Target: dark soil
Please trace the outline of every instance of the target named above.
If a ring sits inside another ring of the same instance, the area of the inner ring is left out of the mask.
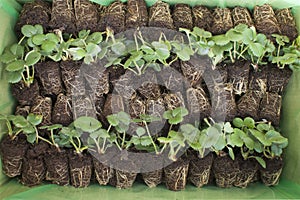
[[[68,156],[69,160],[69,164],[70,176],[71,185],[77,188],[82,188],[87,187],[90,183],[90,181],[92,173],[92,160],[91,156],[85,153],[78,154],[72,151],[73,152],[70,152]]]
[[[292,41],[297,38],[298,34],[298,31],[297,31],[295,19],[292,13],[290,8],[283,8],[285,9],[280,9],[275,12],[276,16],[277,19],[280,26],[281,34],[289,37],[290,41]]]
[[[146,113],[146,108],[145,101],[141,98],[137,96],[136,98],[130,100],[129,105],[129,114],[131,117],[132,118],[140,118],[141,115]]]
[[[108,27],[113,30],[115,34],[118,33],[123,32],[125,29],[126,8],[125,4],[124,4],[120,1],[115,1],[107,7],[101,17],[100,22],[100,29],[103,31]]]
[[[232,121],[236,115],[237,111],[235,99],[235,97],[233,93],[232,84],[228,84],[226,85],[221,86],[223,85],[216,86],[212,92],[211,96],[212,116],[216,121],[220,121],[219,120],[223,121],[224,119],[227,121]]]
[[[161,155],[151,154],[147,153],[147,158],[145,157],[142,159],[143,163],[142,162],[141,172],[143,180],[148,187],[153,188],[162,183],[163,173],[163,156]]]
[[[37,81],[33,81],[35,82],[29,86],[31,87],[27,87],[23,81],[21,81],[15,84],[12,84],[12,94],[18,102],[19,105],[32,105],[35,100],[39,95],[39,87]]]
[[[281,106],[282,101],[282,97],[276,93],[267,93],[263,96],[259,109],[259,118],[261,119],[265,119],[273,123],[271,125],[278,126],[280,122]]]
[[[101,162],[97,159],[94,156],[93,158],[93,162],[94,170],[96,177],[96,179],[100,185],[107,185],[112,177],[113,177],[114,173],[114,169],[113,169],[107,165]]]
[[[29,24],[30,25],[34,25],[38,24],[42,25],[45,33],[49,28],[49,24],[51,11],[51,6],[48,2],[41,0],[36,0],[33,2],[25,3],[22,8],[21,12],[20,13],[18,21],[15,27],[15,30],[19,38],[20,36],[21,38],[21,30],[22,26]]]
[[[122,96],[123,98],[127,100],[132,99],[136,96],[136,90],[137,88],[140,84],[141,79],[136,75],[132,72],[126,72],[125,74],[120,77],[118,78],[120,79],[115,80],[114,89],[114,91],[113,92],[118,94]]]
[[[258,70],[258,71],[253,70],[253,68],[251,68],[249,78],[249,87],[248,85],[249,90],[255,90],[260,91],[263,93],[265,93],[267,91],[268,77],[268,67],[264,66],[260,66]]]
[[[235,162],[238,162],[239,168],[234,186],[238,187],[245,188],[250,184],[255,176],[258,169],[258,165],[256,160],[250,159],[245,160],[240,156],[235,159]]]
[[[57,184],[62,186],[69,185],[69,183],[70,179],[69,174],[68,155],[66,150],[60,150],[53,146],[47,151],[44,160],[46,168],[46,175],[45,180],[51,181],[53,184]]]
[[[199,65],[194,65],[189,61],[183,62],[185,61],[181,61],[181,69],[184,76],[185,77],[186,77],[192,87],[193,86],[199,85],[199,84],[202,80],[202,76],[205,70],[205,66],[206,67],[204,63]]]
[[[148,22],[148,12],[146,2],[143,0],[128,0],[127,3],[126,23],[126,28],[135,28],[140,27],[147,26]]]
[[[173,20],[174,25],[177,30],[180,28],[184,28],[192,30],[191,29],[193,28],[193,24],[192,11],[189,5],[180,3],[182,4],[177,4],[174,6],[172,14]]]
[[[289,81],[292,74],[292,71],[288,68],[283,69],[279,69],[278,67],[271,65],[268,70],[268,91],[270,92],[282,94],[284,93],[285,89],[287,86]]]
[[[113,94],[109,94],[106,99],[105,106],[104,104],[103,114],[105,117],[111,114],[117,113],[121,111],[125,111],[125,106],[123,100],[123,98],[119,95]]]
[[[82,63],[81,61],[64,61],[60,63],[61,72],[62,76],[62,80],[66,89],[66,94],[69,95],[85,95],[86,90],[83,77],[81,76],[80,75],[80,70]]]
[[[235,6],[231,12],[234,25],[235,26],[239,25],[240,24],[245,24],[249,26],[247,27],[250,27],[254,25],[251,15],[248,9],[244,7],[241,7],[237,6],[236,8]]]
[[[238,116],[242,117],[243,118],[248,117],[252,117],[255,121],[259,120],[258,114],[259,110],[260,103],[263,95],[260,91],[254,90],[250,90],[242,96],[237,103],[237,108]]]
[[[104,115],[103,114],[104,107],[106,99],[104,95],[103,96],[96,98],[95,103],[95,107],[97,119],[101,121],[101,122],[106,120]]]
[[[185,91],[184,90],[183,86],[187,84],[187,81],[183,76],[181,72],[181,66],[180,61],[174,61],[176,62],[172,63],[170,67],[163,67],[160,73],[158,73],[158,78],[160,82],[164,87],[172,92],[177,92],[175,91],[181,92]]]
[[[68,97],[61,93],[57,97],[57,99],[54,105],[52,113],[52,121],[54,124],[57,123],[67,126],[71,123],[73,122],[73,117],[72,110],[71,101],[70,97]]]
[[[52,102],[51,98],[47,97],[43,97],[40,96],[36,97],[34,102],[31,108],[30,113],[37,114],[37,115],[41,115],[43,116],[43,120],[41,124],[40,125],[42,126],[47,125],[51,125],[52,123]]]
[[[188,172],[189,164],[188,160],[187,160],[180,158],[175,162],[174,162],[166,167],[164,168],[165,180],[166,187],[170,190],[175,191],[179,191],[185,189],[186,184],[188,177]]]
[[[15,115],[20,115],[26,117],[27,117],[30,112],[30,106],[17,106],[15,110]]]
[[[38,63],[35,65],[36,75],[38,79],[41,84],[41,95],[46,96],[58,95],[58,94],[62,93],[63,89],[62,85],[61,74],[58,62],[50,61],[46,62],[42,62]]]
[[[255,24],[255,26],[258,32],[262,33],[270,37],[271,37],[271,34],[278,33],[276,34],[280,33],[280,28],[274,12],[272,8],[269,4],[265,4],[261,6],[255,6],[253,11],[253,15]]]
[[[29,147],[23,161],[22,172],[22,174],[20,182],[25,185],[28,186],[33,186],[41,184],[44,179],[45,179],[46,171],[45,164],[43,159],[49,147],[47,143],[40,141],[39,143],[31,145]]]
[[[138,91],[144,98],[149,99],[156,99],[160,97],[161,95],[161,91],[159,83],[157,79],[156,73],[153,71],[147,70],[147,72],[139,78],[142,80],[141,86],[138,89]]]
[[[216,183],[218,187],[227,188],[233,186],[236,180],[239,168],[238,163],[234,161],[228,156],[219,156],[214,160],[213,165],[213,170],[216,181]]]
[[[213,20],[212,22],[213,17],[211,12],[210,9],[204,6],[197,5],[192,8],[192,12],[193,16],[194,26],[201,28],[208,31],[211,27]]]
[[[84,96],[73,96],[72,100],[73,110],[72,109],[73,114],[73,118],[76,119],[79,117],[84,116],[96,117],[96,112],[95,103],[92,98],[86,95],[82,95]]]
[[[282,158],[276,157],[273,159],[265,159],[267,168],[266,166],[265,170],[264,168],[260,168],[261,180],[266,186],[273,186],[278,184],[279,183],[279,179],[282,171],[283,166],[283,162]]]
[[[203,158],[199,158],[198,156],[194,156],[190,161],[189,166],[189,172],[188,177],[189,181],[199,188],[207,184],[208,184],[211,172],[212,165],[214,157],[212,153],[210,153]]]
[[[52,4],[52,10],[50,24],[49,23],[51,30],[58,29],[63,30],[65,33],[74,34],[76,33],[75,15],[74,12],[73,1],[69,0],[54,0]]]
[[[194,123],[195,121],[199,121],[199,122],[206,117],[210,116],[211,108],[211,106],[208,98],[204,90],[200,87],[196,88],[188,88],[186,92],[187,102],[187,106],[189,111],[189,115],[191,118],[191,123]]]
[[[213,19],[212,25],[210,30],[214,35],[223,34],[233,27],[233,23],[231,15],[231,10],[228,8],[215,8],[212,13]]]
[[[210,91],[211,92],[213,92],[214,88],[222,86],[226,83],[227,83],[228,79],[228,73],[227,66],[228,65],[220,63],[222,64],[217,65],[215,69],[207,69],[204,74],[204,80],[207,87]]]
[[[238,61],[228,67],[228,80],[231,84],[232,82],[234,93],[237,95],[241,95],[242,93],[246,93],[248,89],[248,85],[250,66],[250,62],[244,61]]]
[[[96,5],[87,0],[74,0],[74,6],[75,20],[77,31],[78,32],[82,30],[91,30],[92,32],[99,31],[100,31],[98,24],[99,16],[98,12],[97,7]]]
[[[107,70],[109,74],[110,90],[110,92],[113,92],[115,84],[116,84],[121,76],[125,74],[126,71],[127,70],[122,67],[118,67],[112,66],[107,69]]]
[[[113,177],[110,179],[109,184],[113,186],[120,189],[124,189],[131,188],[135,180],[136,180],[137,174],[135,171],[137,166],[132,162],[129,160],[120,160],[120,157],[117,158],[113,160],[115,169]]]
[[[157,1],[156,3],[149,8],[149,27],[159,27],[163,28],[174,29],[173,18],[172,20],[171,12],[169,4],[161,1]]]
[[[92,92],[91,91],[91,95],[95,96],[95,98],[100,97],[104,94],[110,93],[109,92],[110,87],[109,84],[109,73],[103,69],[100,68],[95,65],[95,66],[88,65],[87,67],[86,65],[82,71],[83,75],[85,78],[86,83],[88,84],[88,88],[90,88]]]
[[[153,188],[160,184],[161,184],[162,181],[163,169],[159,169],[154,171],[143,173],[142,172],[142,176],[145,183],[149,188]]]
[[[17,136],[13,141],[8,135],[4,136],[3,137],[0,144],[0,152],[2,163],[2,167],[3,173],[9,177],[14,177],[22,174],[21,173],[21,172],[23,161],[24,156],[28,147],[28,144],[26,140],[26,136],[25,135],[21,135]]]
[[[172,93],[163,95],[164,102],[165,104],[166,110],[172,110],[179,107],[184,107],[185,104],[184,101],[183,95],[179,92],[175,93],[176,94]]]

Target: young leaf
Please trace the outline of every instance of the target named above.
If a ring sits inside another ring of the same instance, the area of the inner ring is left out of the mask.
[[[23,70],[24,68],[25,63],[24,60],[17,60],[12,62],[6,66],[6,70],[10,72],[14,72]]]
[[[32,50],[34,51],[30,51],[29,54],[28,52],[25,58],[25,64],[28,66],[32,66],[38,62],[41,58],[41,54],[39,52]]]
[[[42,43],[41,47],[43,51],[44,50],[46,52],[53,52],[51,51],[55,50],[57,44],[55,42],[47,40],[46,40]]]
[[[81,39],[85,39],[84,40],[89,36],[90,30],[82,30],[78,33],[78,37]]]
[[[228,37],[227,37],[223,34],[221,35],[217,35],[212,37],[212,39],[215,43],[216,44],[220,46],[224,46],[228,44],[230,41]]]
[[[140,127],[138,127],[136,131],[136,133],[139,137],[143,136],[146,132],[144,128]]]
[[[101,33],[99,32],[95,32],[93,33],[87,37],[86,42],[89,43],[99,44],[103,39],[103,37]]]
[[[249,128],[252,129],[255,127],[255,121],[250,117],[246,117],[244,120],[244,125]]]
[[[30,25],[24,25],[23,27],[22,25],[21,31],[23,35],[27,37],[31,37],[35,35],[36,33],[37,35],[37,30],[34,26]]]
[[[93,43],[89,43],[86,47],[86,49],[87,53],[91,55],[91,56],[95,56],[101,52],[101,50],[100,46]]]
[[[32,133],[32,134],[27,135],[27,141],[32,144],[36,141],[36,134]]]
[[[31,113],[27,116],[27,121],[33,125],[35,126],[39,125],[42,121],[43,120],[43,116],[41,115],[35,115]]]
[[[17,83],[21,81],[22,79],[22,77],[23,69],[19,71],[11,72],[7,73],[7,79],[9,83]]]
[[[24,54],[25,51],[24,46],[23,46],[19,44],[13,44],[10,48],[11,53],[15,55],[20,58],[22,58]]]
[[[18,116],[14,116],[12,119],[13,124],[17,127],[20,128],[22,128],[28,126],[28,122],[23,116],[17,115]]]
[[[252,53],[254,56],[259,57],[263,54],[264,50],[263,44],[262,46],[260,43],[251,42],[249,45],[249,48]]]
[[[111,48],[112,51],[116,54],[120,56],[125,54],[126,52],[126,47],[122,42],[118,42],[118,43],[113,44]]]
[[[72,57],[74,61],[75,60],[80,60],[86,55],[86,51],[84,49],[77,47],[79,48],[69,48],[68,51]]]
[[[37,45],[41,45],[47,38],[47,36],[43,34],[38,34],[34,36],[33,35],[32,40],[33,44]]]
[[[236,117],[238,118],[234,118],[233,123],[234,126],[238,128],[242,128],[244,124],[244,121],[240,118]]]
[[[118,120],[116,115],[114,113],[113,115],[109,115],[108,114],[107,119],[110,125],[114,126],[114,127],[118,125],[119,124],[119,120]]]
[[[102,124],[97,120],[91,117],[84,116],[77,118],[74,122],[74,126],[77,128],[82,130],[83,131],[91,133],[92,132],[97,130],[98,129],[102,127]]]
[[[266,168],[266,162],[260,157],[255,156],[255,158],[260,165],[264,168]]]

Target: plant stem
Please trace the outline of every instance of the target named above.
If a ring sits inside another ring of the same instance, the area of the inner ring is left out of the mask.
[[[18,43],[18,45],[20,45],[26,37],[27,36],[23,36]]]
[[[156,154],[158,154],[158,151],[156,145],[153,140],[149,129],[147,125],[147,122],[143,121],[143,122],[145,125],[146,131],[149,137],[154,148]]]
[[[123,132],[123,136],[122,140],[121,147],[124,147],[125,143],[125,140],[126,134],[127,133]]]

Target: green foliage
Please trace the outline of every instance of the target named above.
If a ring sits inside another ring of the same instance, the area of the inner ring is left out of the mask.
[[[187,109],[182,107],[177,107],[179,108],[176,108],[172,110],[165,111],[163,114],[163,118],[168,120],[168,122],[172,125],[174,125],[178,124],[183,121],[184,117],[184,116],[188,115],[188,111]]]
[[[233,119],[233,125],[237,128],[234,128],[234,133],[230,136],[229,140],[229,144],[234,147],[239,147],[244,158],[244,159],[255,158],[265,169],[266,164],[262,157],[263,156],[269,158],[273,158],[277,156],[281,156],[283,152],[282,150],[287,147],[288,143],[288,139],[284,137],[278,132],[274,128],[271,124],[264,122],[260,122],[256,123],[252,118],[246,117],[245,119],[237,118]],[[261,156],[257,156],[258,153]]]

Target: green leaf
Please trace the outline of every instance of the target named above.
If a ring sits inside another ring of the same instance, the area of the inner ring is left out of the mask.
[[[89,43],[86,47],[86,49],[87,53],[91,55],[91,56],[95,56],[101,52],[101,50],[100,46],[93,43]]]
[[[264,124],[261,123],[259,124],[258,124],[256,128],[257,128],[257,130],[262,132],[270,130],[270,125],[268,124],[262,123]]]
[[[226,141],[224,137],[222,136],[220,136],[217,141],[213,146],[214,146],[216,150],[220,151],[224,149],[226,145]]]
[[[211,38],[212,36],[213,35],[209,32],[204,30],[205,29],[201,29],[198,27],[194,27],[193,29],[193,33],[198,36],[200,37],[207,38]]]
[[[118,111],[117,116],[119,121],[126,125],[129,125],[131,121],[130,115],[123,111],[119,112]]]
[[[151,63],[147,66],[153,69],[157,72],[160,72],[161,70],[161,66],[157,63]]]
[[[245,145],[249,150],[253,150],[255,147],[255,143],[250,137],[246,137],[242,140],[244,140]]]
[[[206,133],[207,137],[205,137],[204,147],[207,148],[209,148],[215,145],[218,140],[218,139],[221,135],[221,134],[218,130],[218,129],[212,126],[210,127],[203,132]]]
[[[112,51],[116,54],[120,56],[120,55],[124,55],[126,52],[126,47],[122,42],[118,42],[118,43],[113,44],[111,48]]]
[[[145,44],[144,44],[139,48],[147,54],[153,55],[155,52],[151,47]]]
[[[182,117],[186,116],[187,114],[188,116],[188,110],[187,109],[182,107],[177,107],[179,108],[175,108],[175,109],[170,112],[172,112],[172,116],[175,116],[180,115]]]
[[[89,36],[90,32],[90,30],[82,30],[78,33],[78,37],[81,39],[85,39],[84,40]]]
[[[230,145],[234,147],[236,146],[238,147],[242,147],[243,145],[243,141],[237,132],[239,131],[237,130],[241,131],[239,129],[235,129],[235,134],[230,135]]]
[[[27,135],[27,141],[32,144],[36,141],[36,134],[32,133],[34,134],[31,134]]]
[[[11,53],[15,55],[19,58],[22,58],[24,54],[25,51],[24,46],[23,46],[19,44],[13,44],[10,48]]]
[[[232,128],[230,123],[228,122],[227,121],[224,125],[224,128],[223,128],[226,134],[227,133],[232,133],[233,132],[233,128]]]
[[[7,75],[7,81],[10,83],[17,83],[21,81],[22,79],[23,68],[22,70],[14,72],[8,72]]]
[[[102,42],[103,38],[102,34],[99,32],[95,32],[93,33],[87,37],[86,42],[89,43],[100,44],[98,43]]]
[[[17,60],[17,56],[14,55],[10,52],[6,52],[4,53],[0,56],[0,58],[1,62],[7,64],[15,60],[16,58]]]
[[[95,61],[95,59],[90,55],[86,55],[84,58],[84,62],[85,64],[89,64]]]
[[[250,117],[246,117],[244,120],[244,125],[249,128],[252,129],[255,127],[255,123],[254,119]]]
[[[86,43],[85,42],[83,39],[77,38],[78,39],[71,40],[70,46],[71,45],[72,46],[84,48]]]
[[[146,132],[144,128],[140,127],[139,126],[136,130],[136,134],[140,137],[144,135]]]
[[[172,110],[168,110],[163,113],[163,118],[166,119],[171,119],[173,117],[172,112]]]
[[[183,121],[183,117],[179,115],[178,115],[174,117],[173,117],[170,119],[168,119],[168,122],[173,125],[178,124]]]
[[[24,25],[21,29],[22,34],[27,37],[31,37],[35,35],[35,33],[36,35],[38,31],[37,30],[34,26],[30,25]]]
[[[10,72],[14,72],[24,70],[24,66],[25,64],[24,60],[17,60],[12,62],[6,66],[6,70]]]
[[[255,158],[260,165],[264,168],[266,168],[266,163],[261,157],[257,157],[257,155]]]
[[[249,45],[250,50],[254,56],[259,57],[261,57],[262,56],[264,52],[264,48],[263,45],[262,45],[259,43],[255,43],[251,42]]]
[[[228,147],[228,149],[229,155],[232,160],[235,160],[235,156],[232,148]]]
[[[55,42],[47,40],[45,40],[42,44],[41,48],[45,51],[47,52],[51,52],[56,49],[56,45],[57,45]]]
[[[31,124],[26,124],[28,125],[22,128],[22,129],[25,134],[32,134],[32,133],[36,134],[36,130],[35,129]]]
[[[47,40],[51,41],[57,44],[58,42],[59,44],[60,40],[59,36],[54,33],[48,33],[45,35]]]
[[[248,30],[248,26],[245,24],[240,24],[236,26],[235,25],[234,29],[236,32],[243,33],[247,28]]]
[[[19,128],[22,128],[28,126],[28,121],[22,116],[19,115],[15,116],[12,120],[12,121],[14,125],[15,126]]]
[[[107,119],[110,125],[114,126],[114,127],[118,125],[119,124],[119,120],[118,120],[116,115],[114,113],[113,115],[109,115],[108,114]]]
[[[190,59],[190,58],[194,53],[192,49],[191,49],[187,46],[185,47],[181,50],[182,51],[176,52],[176,53],[180,60],[185,61],[191,60]]]
[[[37,115],[30,113],[27,117],[28,122],[35,126],[39,125],[42,121],[43,119],[43,115]]]
[[[86,51],[84,49],[77,47],[79,48],[69,48],[68,51],[72,57],[74,61],[75,60],[80,60],[84,57],[86,56]]]
[[[243,37],[244,35],[243,39],[243,43],[247,45],[248,45],[254,41],[254,33],[252,29],[249,28],[247,29],[243,32]]]
[[[141,138],[141,145],[146,146],[148,146],[152,144],[151,139],[147,136],[145,136]]]
[[[159,137],[158,140],[159,142],[165,144],[169,143],[172,139],[164,137]]]
[[[37,34],[43,34],[43,29],[42,25],[38,24],[37,24],[35,25],[34,26],[34,27],[36,31]]]
[[[231,41],[235,42],[240,41],[242,41],[243,37],[242,33],[240,32],[238,32],[234,29],[230,29],[229,32],[228,30],[226,34],[225,34],[227,38]]]
[[[244,124],[244,121],[240,118],[236,117],[235,119],[234,117],[233,124],[234,126],[238,128],[242,128]]]
[[[49,131],[54,130],[61,129],[63,126],[60,124],[52,124],[54,125],[44,126],[38,127],[41,129],[45,129]]]
[[[83,131],[91,133],[92,132],[97,130],[98,129],[102,127],[102,124],[97,120],[91,117],[84,116],[77,118],[74,122],[74,126],[77,128],[82,130]]]
[[[224,46],[228,44],[230,41],[228,37],[227,37],[223,34],[221,35],[217,35],[212,37],[212,39],[215,43],[216,44],[220,46]]]
[[[271,141],[266,139],[263,133],[262,133],[258,131],[253,129],[249,129],[250,133],[257,139],[265,146],[271,146],[272,142]]]
[[[25,58],[25,64],[28,66],[32,66],[38,62],[39,62],[40,58],[41,60],[41,55],[40,53],[33,50],[34,51],[30,51],[29,54],[28,52]]]
[[[33,35],[32,40],[33,44],[38,45],[42,45],[43,42],[47,39],[46,35],[42,34],[38,34],[34,36]]]
[[[180,126],[180,130],[182,133],[185,139],[186,140],[190,143],[194,143],[196,139],[199,135],[200,134],[200,130],[198,129],[194,126],[190,124],[185,124]]]

